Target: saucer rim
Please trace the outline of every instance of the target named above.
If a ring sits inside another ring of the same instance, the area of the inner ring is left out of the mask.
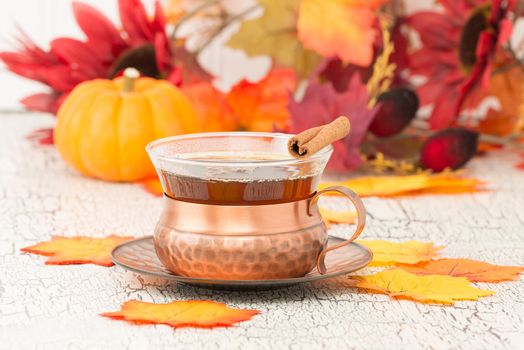
[[[246,286],[263,286],[286,285],[311,282],[323,279],[332,278],[351,273],[359,270],[365,267],[371,263],[373,256],[371,250],[363,245],[356,242],[349,243],[349,245],[353,245],[366,252],[368,256],[365,262],[347,270],[339,271],[322,275],[320,274],[307,277],[307,276],[279,279],[251,280],[230,280],[214,279],[194,277],[181,276],[170,273],[159,273],[146,271],[136,267],[131,266],[118,260],[115,256],[117,251],[125,246],[146,240],[153,240],[153,236],[149,235],[124,242],[113,248],[110,255],[114,264],[142,275],[146,275],[187,284],[206,285]],[[332,235],[328,235],[328,239],[336,240],[342,242],[346,240]]]

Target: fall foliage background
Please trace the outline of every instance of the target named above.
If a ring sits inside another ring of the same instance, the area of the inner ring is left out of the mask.
[[[10,7],[23,31],[12,39],[27,50],[35,43],[46,50],[50,40],[50,53],[45,55],[34,54],[33,62],[26,66],[28,57],[16,57],[12,43],[3,44],[0,57],[13,72],[42,82],[53,89],[52,93],[43,92],[23,97],[22,102],[29,109],[55,113],[74,86],[87,79],[113,77],[127,66],[134,65],[145,75],[164,78],[181,88],[192,102],[200,119],[199,131],[249,130],[297,132],[346,113],[354,125],[352,135],[335,145],[335,154],[328,166],[331,170],[347,172],[365,164],[376,172],[412,173],[424,168],[434,171],[461,167],[477,152],[496,147],[522,148],[519,141],[524,124],[521,105],[522,25],[519,19],[522,4],[518,1],[477,1],[464,3],[442,0],[436,5],[428,1],[319,2],[314,0],[273,2],[269,1],[201,1],[167,0],[158,3],[144,0],[145,12],[140,1],[118,1],[123,37],[119,37],[113,8],[95,1],[73,4],[73,11],[79,27],[88,38],[84,45],[76,27],[71,37],[53,39],[24,24],[25,13]],[[53,142],[51,130],[38,130],[29,137],[44,144]],[[52,67],[48,74],[37,73],[38,65]],[[65,5],[55,11],[64,11]]]

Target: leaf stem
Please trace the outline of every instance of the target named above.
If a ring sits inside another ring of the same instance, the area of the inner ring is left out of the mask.
[[[211,44],[221,32],[231,24],[236,21],[242,18],[260,6],[256,4],[241,12],[226,19],[210,37],[206,39],[202,45],[195,51],[197,55],[204,50],[207,46]]]
[[[510,63],[492,70],[491,75],[492,76],[493,76],[504,73],[513,68],[518,67],[522,65],[520,62],[513,62],[511,63]]]
[[[479,134],[479,140],[488,143],[490,143],[514,148],[520,151],[524,151],[524,144],[520,143],[512,138],[507,137],[503,137],[495,135],[480,133]]]
[[[221,2],[223,0],[208,0],[195,8],[182,17],[180,19],[175,25],[171,34],[170,37],[171,41],[176,39],[176,35],[182,24],[184,23],[196,15],[201,11],[207,8],[208,7],[212,6]]]
[[[517,1],[514,8],[514,12],[515,16],[513,20],[513,22],[514,24],[521,15],[524,9],[524,0],[517,0]]]

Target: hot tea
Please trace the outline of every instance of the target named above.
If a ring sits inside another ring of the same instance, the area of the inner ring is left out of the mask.
[[[315,192],[319,176],[297,174],[293,177],[286,171],[275,171],[265,174],[264,179],[253,179],[248,172],[231,167],[225,175],[222,168],[219,176],[213,177],[212,171],[205,177],[195,177],[176,174],[162,169],[160,175],[167,195],[175,199],[179,200],[218,205],[237,205],[270,204],[281,203],[300,200],[307,198]],[[184,159],[196,160],[212,162],[217,161],[228,163],[247,161],[258,162],[262,165],[275,160],[288,159],[288,156],[271,154],[247,154],[211,155],[185,154]]]
[[[236,132],[231,133],[211,133],[176,136],[155,141],[148,145],[147,150],[160,177],[164,193],[164,208],[155,229],[154,239],[156,252],[161,262],[173,273],[183,276],[224,280],[253,280],[291,278],[303,276],[315,266],[321,274],[326,272],[324,258],[326,253],[350,243],[361,233],[365,222],[365,210],[357,195],[343,187],[332,187],[316,192],[317,183],[333,150],[330,144],[315,152],[312,143],[298,144],[307,151],[297,157],[290,155],[288,146],[292,135],[269,133]],[[358,219],[356,230],[351,239],[327,248],[327,231],[319,212],[317,202],[319,197],[325,192],[336,192],[349,198],[357,207]]]

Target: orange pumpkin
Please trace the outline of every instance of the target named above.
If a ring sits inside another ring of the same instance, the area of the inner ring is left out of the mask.
[[[149,78],[140,78],[137,69],[129,68],[124,71],[124,76],[111,80],[102,79],[85,82],[77,86],[71,93],[58,111],[54,135],[56,147],[66,162],[85,175],[111,181],[134,181],[153,176],[155,172],[144,147],[152,140],[178,134],[198,132],[198,119],[190,102],[181,91],[166,81]]]

